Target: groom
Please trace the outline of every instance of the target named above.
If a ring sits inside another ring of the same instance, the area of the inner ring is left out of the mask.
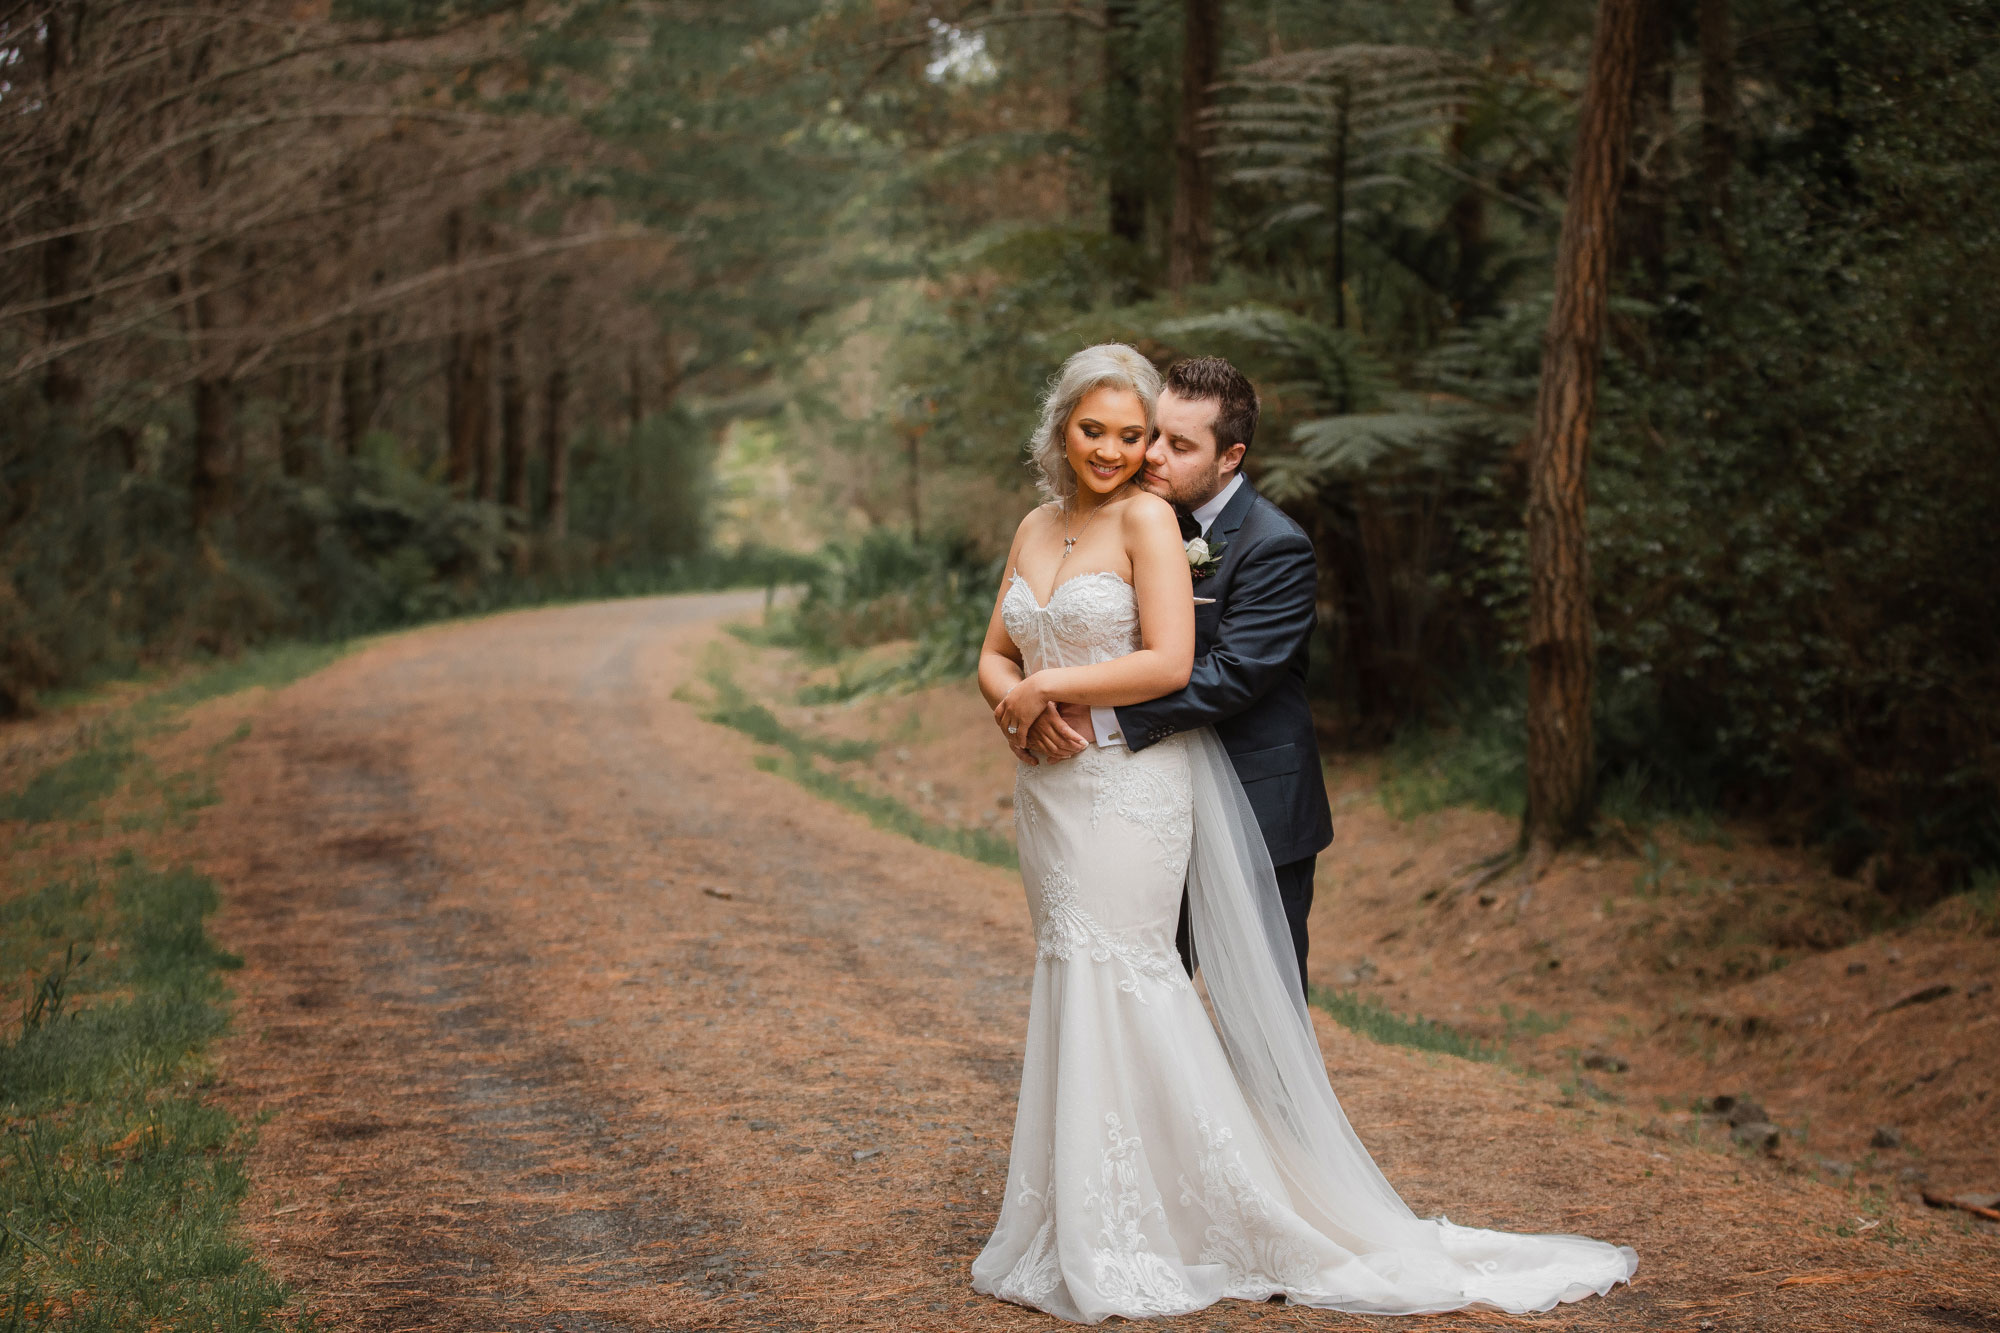
[[[1316,854],[1333,840],[1330,812],[1305,686],[1309,644],[1316,621],[1316,562],[1310,540],[1300,526],[1254,489],[1239,470],[1258,421],[1258,397],[1246,377],[1225,359],[1206,357],[1179,362],[1168,370],[1157,408],[1157,430],[1138,484],[1175,504],[1186,542],[1200,535],[1214,558],[1212,566],[1195,560],[1196,657],[1185,688],[1152,701],[1111,709],[1067,705],[1044,714],[1031,729],[1027,746],[1053,758],[1075,756],[1089,743],[1142,749],[1183,730],[1213,725],[1241,781],[1270,854],[1304,981]],[[1192,972],[1188,916],[1184,900],[1178,945]]]

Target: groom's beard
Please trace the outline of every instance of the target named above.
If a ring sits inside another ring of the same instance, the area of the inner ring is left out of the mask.
[[[1190,514],[1218,494],[1224,484],[1218,463],[1215,469],[1193,481],[1175,485],[1172,480],[1149,471],[1142,473],[1142,484],[1147,490],[1168,500],[1181,513]]]

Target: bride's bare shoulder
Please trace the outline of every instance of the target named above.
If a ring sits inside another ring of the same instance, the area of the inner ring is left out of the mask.
[[[1147,532],[1156,529],[1166,529],[1178,536],[1178,519],[1171,504],[1166,500],[1150,492],[1135,489],[1132,493],[1120,500],[1120,521],[1127,526],[1128,531]]]
[[[1055,502],[1045,502],[1030,509],[1021,519],[1016,530],[1016,539],[1033,534],[1058,520],[1058,508]]]
[[[1051,525],[1057,521],[1055,509],[1052,503],[1044,503],[1029,510],[1020,520],[1010,544],[1009,557],[1009,569],[1011,570],[1024,545],[1039,535],[1052,530]]]

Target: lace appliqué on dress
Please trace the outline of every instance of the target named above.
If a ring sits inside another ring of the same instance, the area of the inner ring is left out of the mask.
[[[1055,1239],[1056,1218],[1051,1199],[1052,1190],[1045,1192],[1034,1188],[1024,1177],[1019,1180],[1016,1201],[1019,1206],[1041,1205],[1043,1218],[1031,1242],[1018,1261],[993,1290],[999,1298],[1029,1305],[1040,1305],[1062,1281]],[[1045,1180],[1053,1173],[1054,1146],[1051,1141]]]
[[[1121,963],[1127,974],[1119,980],[1119,988],[1145,1003],[1141,980],[1177,989],[1191,985],[1178,958],[1154,952],[1123,933],[1108,930],[1080,906],[1077,883],[1059,862],[1044,875],[1041,884],[1042,922],[1037,935],[1037,958],[1069,962],[1080,952],[1097,963]]]
[[[1197,1306],[1175,1268],[1149,1243],[1142,1226],[1147,1215],[1157,1215],[1164,1233],[1165,1213],[1157,1201],[1147,1206],[1138,1185],[1142,1144],[1138,1135],[1126,1135],[1118,1113],[1105,1114],[1109,1142],[1103,1153],[1098,1180],[1085,1195],[1083,1206],[1098,1208],[1101,1225],[1092,1259],[1095,1290],[1125,1316],[1178,1314]]]
[[[1171,875],[1185,874],[1193,832],[1191,781],[1184,765],[1164,769],[1154,764],[1135,760],[1128,754],[1091,748],[1073,759],[1092,778],[1095,788],[1090,823],[1092,829],[1098,828],[1106,808],[1150,832],[1160,845],[1162,860]]]
[[[1040,802],[1032,782],[1032,776],[1041,771],[1038,767],[1025,764],[1017,764],[1013,799],[1018,822],[1024,823],[1030,828],[1038,828],[1041,820]]]
[[[1232,1141],[1235,1132],[1212,1121],[1206,1108],[1196,1107],[1195,1114],[1205,1148],[1196,1162],[1201,1181],[1198,1191],[1184,1174],[1180,1179],[1180,1203],[1200,1208],[1210,1221],[1204,1233],[1200,1261],[1221,1265],[1229,1277],[1224,1295],[1232,1298],[1259,1300],[1283,1290],[1300,1295],[1309,1289],[1318,1263],[1312,1249],[1286,1233],[1279,1219],[1287,1213],[1252,1179]]]
[[[1107,570],[1073,576],[1055,586],[1046,605],[1037,603],[1027,581],[1017,572],[1013,574],[1001,607],[1003,623],[1031,672],[1048,666],[1093,663],[1133,651],[1137,644],[1138,612],[1135,592],[1122,577]]]

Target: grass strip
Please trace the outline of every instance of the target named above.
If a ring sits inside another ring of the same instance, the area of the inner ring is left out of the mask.
[[[351,645],[345,641],[326,642],[292,641],[280,642],[246,652],[233,660],[219,661],[189,677],[170,686],[140,705],[143,710],[156,713],[188,706],[255,687],[277,689],[320,670],[348,652]]]
[[[785,755],[757,755],[752,761],[759,770],[786,777],[819,796],[862,814],[876,827],[899,834],[917,843],[986,864],[1017,870],[1017,851],[1009,840],[984,830],[934,824],[892,797],[871,790],[814,763],[814,755],[840,762],[868,759],[877,748],[873,743],[809,737],[784,725],[769,709],[753,700],[735,683],[726,665],[717,662],[703,674],[717,697],[701,713],[706,720],[738,730],[759,742],[786,751]]]
[[[786,726],[765,706],[750,699],[725,673],[710,672],[709,681],[717,693],[717,702],[705,716],[709,720],[735,729],[762,743],[784,748],[803,763],[811,755],[821,755],[838,763],[871,758],[878,747],[872,742],[810,737]]]
[[[223,1110],[203,1103],[205,1047],[227,1026],[225,972],[241,965],[207,933],[206,919],[220,901],[214,881],[186,867],[155,869],[127,850],[113,859],[108,874],[54,882],[7,904],[7,925],[49,947],[68,937],[27,1004],[19,1034],[0,1048],[0,1109],[8,1129],[0,1153],[0,1330],[61,1327],[67,1333],[115,1333],[135,1329],[202,1329],[229,1333],[314,1327],[310,1314],[286,1312],[291,1292],[253,1258],[236,1232],[236,1210],[249,1185],[242,1159],[253,1135]]]
[[[82,818],[102,799],[116,790],[135,757],[132,733],[128,726],[114,725],[97,728],[82,748],[38,772],[19,790],[0,797],[0,820],[16,820],[31,824]]]
[[[284,642],[250,651],[233,660],[217,661],[147,696],[114,718],[91,728],[79,750],[37,772],[21,789],[0,796],[0,819],[32,824],[86,819],[100,800],[117,790],[138,758],[135,741],[165,729],[172,713],[203,701],[255,687],[279,688],[326,666],[349,650],[346,643]]]
[[[811,792],[862,814],[875,826],[901,835],[921,844],[993,866],[1018,870],[1018,859],[1012,842],[985,830],[938,825],[930,822],[893,798],[868,790],[835,773],[825,771],[797,756],[758,755],[752,760],[757,768],[789,778]]]
[[[1355,991],[1309,986],[1309,1000],[1351,1031],[1376,1042],[1451,1055],[1466,1059],[1506,1065],[1511,1064],[1503,1047],[1481,1042],[1445,1024],[1420,1016],[1401,1016]]]

